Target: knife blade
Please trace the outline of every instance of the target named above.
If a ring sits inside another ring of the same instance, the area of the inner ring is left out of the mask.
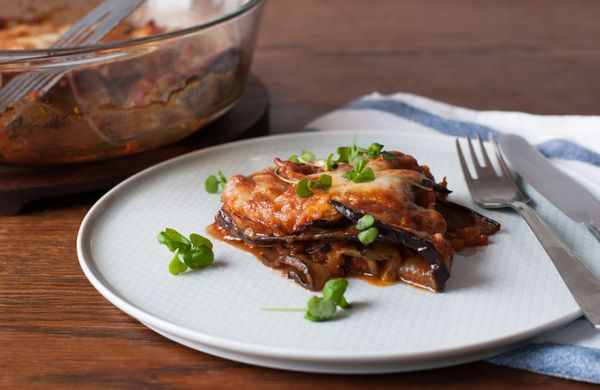
[[[600,202],[584,187],[551,164],[544,156],[521,136],[513,134],[505,134],[500,137],[499,142],[502,151],[516,171],[542,195],[575,222],[585,224],[600,243]]]

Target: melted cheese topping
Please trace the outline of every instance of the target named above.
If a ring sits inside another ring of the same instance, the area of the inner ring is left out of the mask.
[[[367,166],[375,171],[375,180],[364,183],[354,183],[342,176],[354,168],[347,164],[342,164],[332,172],[323,172],[332,176],[332,186],[326,191],[313,189],[314,195],[308,198],[300,198],[295,191],[295,185],[285,182],[275,175],[271,167],[247,176],[236,175],[230,178],[221,197],[226,211],[248,220],[264,228],[263,233],[282,235],[295,233],[314,220],[332,220],[338,218],[339,214],[327,201],[334,200],[362,213],[373,215],[378,221],[407,230],[418,232],[424,232],[428,235],[444,234],[446,230],[445,219],[433,208],[433,204],[423,207],[415,203],[416,191],[424,192],[412,183],[421,183],[423,176],[419,171],[408,169],[397,169],[392,161],[380,159],[370,160]],[[316,181],[321,172],[305,176],[310,180]]]

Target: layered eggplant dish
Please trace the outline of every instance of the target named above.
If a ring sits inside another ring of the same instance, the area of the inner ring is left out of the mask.
[[[467,247],[488,245],[488,237],[500,229],[498,223],[468,208],[450,201],[446,180],[437,183],[427,165],[420,165],[414,157],[397,151],[383,151],[383,145],[375,143],[364,149],[355,146],[338,148],[336,158],[333,153],[326,159],[318,159],[309,151],[285,160],[276,157],[273,165],[246,176],[236,175],[228,179],[221,196],[222,205],[210,230],[226,241],[253,253],[267,266],[279,271],[308,290],[320,290],[328,280],[340,277],[362,277],[379,284],[404,282],[433,291],[442,291],[450,275],[454,253]]]

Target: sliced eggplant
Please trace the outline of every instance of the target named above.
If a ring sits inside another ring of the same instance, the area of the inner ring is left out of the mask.
[[[215,217],[217,223],[227,230],[230,235],[241,240],[250,245],[260,247],[268,247],[279,244],[293,243],[299,241],[335,241],[348,240],[357,241],[357,232],[350,227],[348,230],[348,224],[343,225],[339,222],[337,226],[346,226],[345,230],[330,230],[322,228],[319,229],[315,228],[298,233],[300,234],[279,236],[263,234],[254,229],[251,222],[244,221],[240,218],[237,218],[221,208]]]
[[[431,267],[432,277],[437,286],[443,286],[449,275],[449,270],[443,257],[431,242],[405,230],[382,223],[379,221],[375,221],[374,226],[378,228],[379,232],[378,242],[400,244],[415,251],[420,256],[430,263]],[[337,211],[355,223],[365,215],[355,211],[341,203],[333,200],[328,201]]]
[[[497,222],[469,208],[438,197],[436,200],[435,209],[445,218],[447,225],[448,232],[454,232],[460,229],[471,227],[475,227],[479,229],[482,234],[489,235],[496,233],[500,229],[501,225]]]
[[[450,190],[441,184],[437,183],[436,182],[433,186],[433,191],[438,192],[444,194],[451,194],[453,191]]]
[[[261,256],[262,262],[267,266],[281,271],[284,275],[293,280],[304,288],[315,291],[321,290],[323,286],[332,276],[330,272],[326,266],[314,262],[310,260],[305,256],[288,254],[282,254],[272,258],[268,255]]]

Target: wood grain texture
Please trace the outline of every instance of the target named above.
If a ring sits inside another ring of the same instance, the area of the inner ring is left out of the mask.
[[[296,131],[312,118],[374,89],[382,92],[407,91],[479,109],[507,109],[549,114],[600,114],[600,22],[600,2],[577,0],[552,1],[532,0],[372,0],[270,0],[266,9],[254,70],[269,87],[272,101],[271,123],[276,132]],[[79,223],[100,192],[35,203],[27,207],[24,215],[0,218],[0,388],[84,388],[149,389],[178,388],[273,389],[288,388],[311,389],[326,387],[330,389],[389,388],[420,389],[503,389],[508,388],[585,389],[593,386],[477,362],[445,369],[402,374],[371,376],[349,376],[304,374],[254,367],[206,355],[172,343],[149,330],[108,303],[88,283],[78,265],[75,243]]]

